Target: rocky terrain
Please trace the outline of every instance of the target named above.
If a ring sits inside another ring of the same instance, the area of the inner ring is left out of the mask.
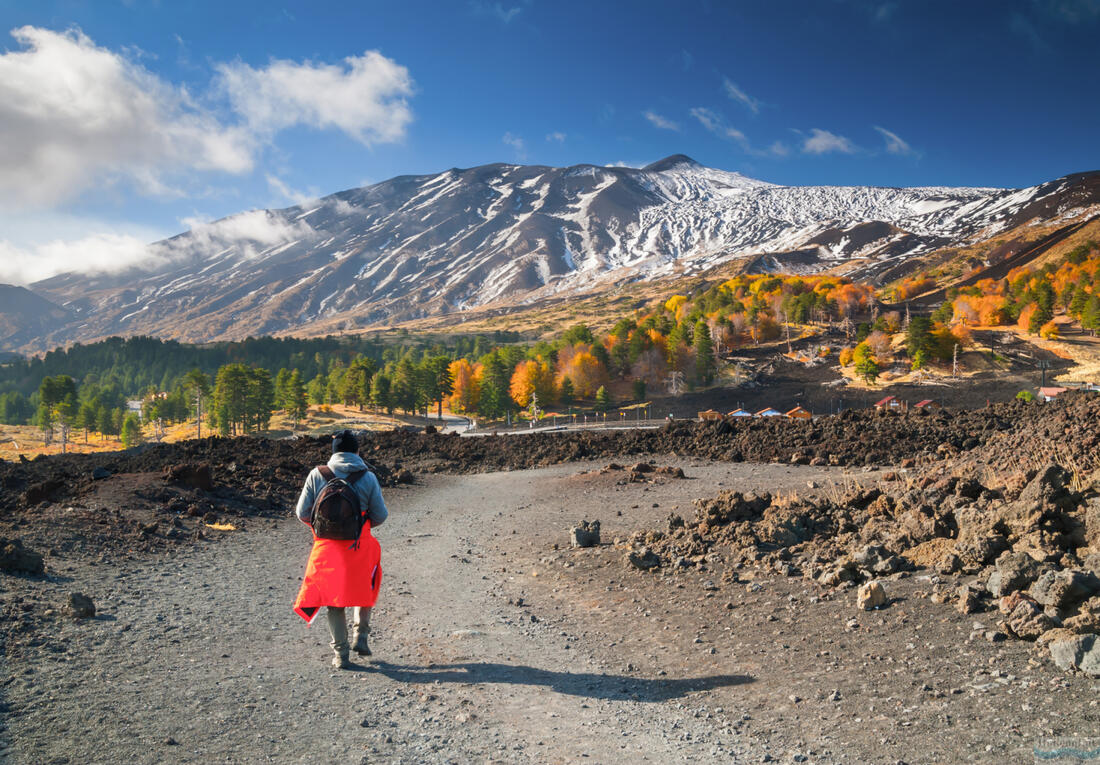
[[[980,410],[897,414],[858,412],[808,422],[672,423],[658,430],[461,437],[429,432],[371,433],[362,449],[386,486],[394,522],[378,530],[392,567],[379,629],[386,648],[369,684],[346,680],[372,699],[347,730],[334,731],[333,760],[355,751],[391,762],[446,761],[462,754],[503,761],[572,761],[587,751],[600,761],[732,757],[755,761],[956,762],[984,750],[1012,760],[1051,739],[1095,729],[1096,634],[1100,631],[1100,398],[1081,393],[1045,405],[999,404]],[[289,609],[307,545],[289,512],[305,472],[328,454],[325,440],[254,441],[216,438],[107,454],[52,457],[0,465],[1,639],[10,672],[0,680],[10,721],[0,732],[0,751],[25,762],[97,759],[76,737],[82,724],[106,731],[107,756],[202,761],[276,753],[275,761],[296,761],[305,751],[286,729],[252,719],[251,709],[273,715],[296,704],[271,681],[323,671],[323,625],[302,633],[289,652],[249,641],[248,630],[286,630],[290,622],[264,614]],[[259,729],[261,742],[236,734],[201,739],[180,699],[148,705],[120,689],[162,682],[138,669],[146,641],[160,642],[160,629],[170,629],[169,674],[194,689],[193,712],[211,725]],[[228,684],[212,684],[200,669],[220,652]],[[908,736],[936,738],[927,758],[906,751]],[[588,725],[622,731],[622,743],[585,738]],[[143,721],[138,735],[109,708]],[[215,629],[204,615],[212,601],[221,616]],[[70,732],[52,738],[36,733],[53,725]],[[385,718],[369,711],[380,702],[394,711]]]

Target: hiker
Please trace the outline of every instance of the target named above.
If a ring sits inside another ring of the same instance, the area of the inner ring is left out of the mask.
[[[332,455],[327,464],[313,469],[307,478],[296,507],[297,517],[311,528],[315,538],[294,610],[310,624],[322,607],[326,607],[335,669],[349,668],[349,644],[345,607],[353,607],[353,630],[350,648],[360,655],[369,656],[370,612],[376,601],[381,580],[380,545],[370,532],[385,521],[388,515],[377,478],[358,454],[359,443],[350,429],[333,436]]]

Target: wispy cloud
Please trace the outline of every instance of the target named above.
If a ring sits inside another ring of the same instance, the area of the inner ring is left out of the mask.
[[[270,173],[265,175],[266,182],[271,190],[277,194],[280,198],[288,200],[297,205],[302,205],[317,200],[319,195],[318,191],[315,189],[305,192],[292,188],[288,184],[278,177]]]
[[[1010,31],[1025,40],[1036,53],[1049,53],[1052,49],[1050,45],[1044,38],[1034,23],[1021,12],[1012,12],[1009,18],[1009,27]]]
[[[526,160],[527,157],[525,141],[522,137],[516,136],[510,132],[506,132],[502,138],[502,142],[512,147],[515,153],[516,158],[520,161]]]
[[[715,112],[704,107],[695,107],[690,110],[690,114],[708,131],[723,139],[731,140],[739,144],[748,152],[751,148],[747,138],[743,132],[726,124],[723,117]]]
[[[914,156],[918,153],[913,149],[909,143],[904,140],[895,133],[880,126],[875,125],[871,126],[882,135],[885,141],[885,147],[887,152],[893,154],[907,156]]]
[[[1032,0],[1032,6],[1037,12],[1051,17],[1057,20],[1073,24],[1084,23],[1100,19],[1100,0]]]
[[[731,81],[728,77],[723,77],[723,88],[728,96],[733,100],[742,104],[754,114],[759,114],[760,104],[758,100],[750,96],[735,83]]]
[[[475,0],[469,4],[471,8],[476,14],[490,16],[496,18],[505,24],[509,24],[514,20],[532,3],[528,0],[517,5],[506,4],[499,2],[486,2],[482,0]]]
[[[567,140],[567,135],[563,132],[557,131],[546,134],[546,141],[550,142],[563,143]]]
[[[680,131],[680,125],[674,121],[667,118],[651,110],[646,110],[644,114],[645,119],[656,128],[665,130],[676,131]]]
[[[858,147],[848,138],[817,128],[812,128],[810,136],[804,139],[802,149],[804,153],[819,155],[832,152],[851,154],[858,151]]]

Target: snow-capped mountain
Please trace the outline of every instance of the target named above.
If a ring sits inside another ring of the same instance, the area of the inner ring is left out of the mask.
[[[291,331],[322,323],[349,328],[470,309],[492,303],[533,301],[542,297],[591,291],[606,283],[689,272],[742,256],[756,256],[756,269],[814,271],[849,265],[871,278],[908,257],[941,246],[972,242],[1033,218],[1045,220],[1084,213],[1100,204],[1100,174],[1072,176],[1027,189],[831,187],[779,186],[703,166],[680,154],[639,169],[585,165],[561,168],[496,164],[423,176],[406,176],[328,196],[310,205],[234,215],[150,246],[150,262],[144,269],[99,276],[67,274],[33,285],[32,290],[75,315],[75,320],[49,338],[53,342],[140,333],[197,341]]]

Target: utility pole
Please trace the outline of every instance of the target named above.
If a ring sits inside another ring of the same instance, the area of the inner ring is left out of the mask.
[[[952,378],[957,380],[958,372],[958,351],[959,347],[958,343],[954,343],[953,356]]]
[[[1041,370],[1041,387],[1046,387],[1046,372],[1049,367],[1049,361],[1045,360],[1039,360],[1037,363],[1038,368]]]
[[[793,353],[791,345],[790,331],[789,318],[785,311],[784,314],[784,324],[786,328],[786,338],[788,350],[788,354]]]

